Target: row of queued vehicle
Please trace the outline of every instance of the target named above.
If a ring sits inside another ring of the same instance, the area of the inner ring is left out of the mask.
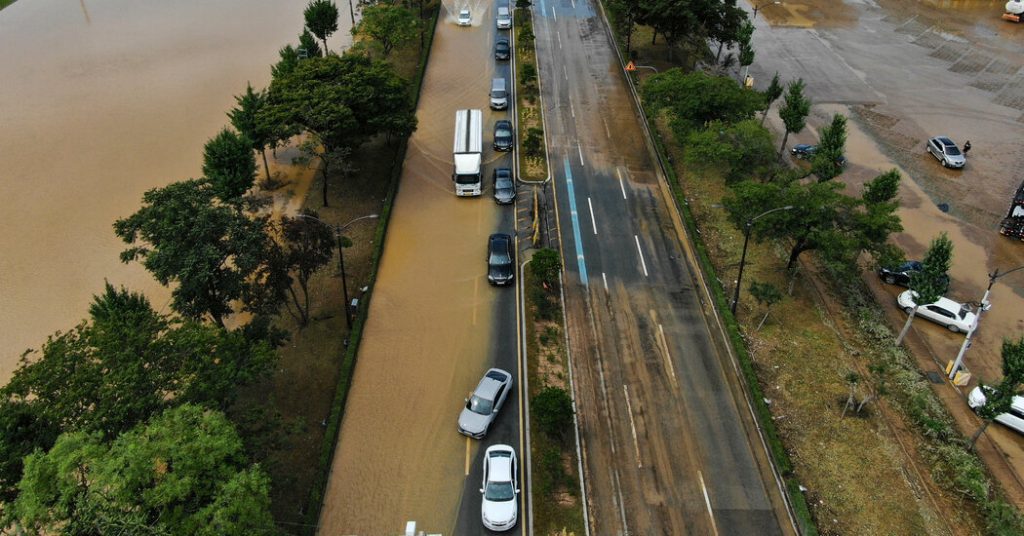
[[[481,519],[484,527],[492,531],[512,530],[518,522],[519,468],[515,448],[504,444],[495,444],[488,447],[484,454],[481,489]],[[453,182],[456,196],[481,196],[483,191],[482,154],[482,111],[477,108],[456,111]],[[513,374],[499,368],[492,368],[486,371],[474,390],[466,399],[458,419],[458,433],[479,440],[484,439],[512,390]],[[489,236],[486,255],[488,283],[495,286],[508,286],[514,282],[516,244],[512,234],[494,233]],[[513,204],[516,198],[516,185],[511,167],[496,167],[492,171],[493,200],[500,205]],[[499,119],[494,124],[492,149],[501,152],[513,151],[515,143],[513,123],[508,119]],[[489,104],[492,111],[509,109],[509,88],[505,77],[495,77],[489,92]],[[495,21],[497,30],[507,30],[512,28],[512,16],[508,6],[498,6]],[[500,38],[495,45],[494,53],[496,61],[509,61],[513,52],[507,38]],[[462,9],[456,22],[460,26],[472,26],[471,10]]]

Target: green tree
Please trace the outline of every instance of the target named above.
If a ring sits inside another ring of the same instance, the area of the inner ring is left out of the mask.
[[[534,420],[542,431],[553,439],[564,440],[573,423],[573,407],[572,398],[566,390],[558,387],[546,386],[531,400],[531,409]]]
[[[732,124],[715,121],[708,123],[707,128],[692,131],[684,138],[686,150],[683,156],[687,166],[697,170],[713,170],[721,173],[729,184],[754,177],[767,175],[775,166],[775,156],[774,145],[769,132],[755,121],[751,119]]]
[[[812,160],[811,172],[817,176],[819,181],[827,181],[839,176],[843,171],[845,144],[847,137],[846,117],[841,114],[834,114],[831,123],[822,129],[817,149]]]
[[[627,56],[632,52],[631,42],[636,26],[637,19],[641,16],[641,0],[609,0],[606,4],[612,19],[620,36],[625,36],[625,44]]]
[[[266,147],[275,140],[275,126],[269,123],[263,111],[267,103],[266,90],[256,91],[247,83],[246,93],[235,97],[237,106],[227,113],[234,128],[252,142],[251,149],[260,152],[262,157],[267,180],[270,180],[269,166],[266,154]]]
[[[327,185],[330,172],[345,161],[347,154],[360,146],[373,135],[380,134],[407,136],[415,129],[415,118],[408,97],[408,84],[386,63],[355,55],[329,56],[304,61],[288,74],[273,79],[269,91],[270,113],[279,124],[287,125],[287,130],[301,129],[309,134],[311,147],[320,147],[308,152],[314,157],[320,159],[323,184],[323,202],[327,207]]]
[[[224,318],[233,313],[232,302],[241,297],[250,278],[264,260],[268,242],[265,217],[250,217],[216,201],[217,192],[207,180],[189,180],[150,190],[144,194],[142,207],[135,214],[114,223],[115,234],[131,247],[121,253],[121,262],[139,261],[164,286],[176,284],[172,292],[172,308],[187,318],[198,319],[208,316],[219,326],[224,326]]]
[[[763,94],[764,96],[764,108],[762,112],[761,124],[763,125],[770,107],[783,93],[783,88],[780,82],[778,71],[776,72],[769,86]]]
[[[653,116],[667,110],[670,114],[673,131],[679,136],[715,120],[731,123],[752,118],[754,113],[760,110],[763,103],[761,96],[755,92],[745,90],[729,78],[709,75],[701,72],[687,73],[681,69],[675,68],[652,76],[646,79],[641,87],[641,94],[645,106]]]
[[[5,396],[0,402],[0,502],[8,504],[16,498],[17,494],[16,486],[22,475],[23,459],[37,450],[48,450],[53,444],[60,431],[53,423],[49,422],[38,406],[22,400]]]
[[[295,218],[287,217],[282,218],[281,225],[282,248],[284,265],[298,286],[298,293],[294,285],[289,285],[287,289],[290,298],[289,313],[303,326],[308,325],[310,309],[308,283],[313,274],[328,263],[332,257],[335,245],[334,238],[330,229],[315,220],[300,216]],[[318,219],[318,214],[311,210],[304,210],[302,215]]]
[[[289,44],[279,50],[279,61],[271,67],[272,77],[275,78],[287,76],[300,64],[300,58],[296,48]]]
[[[362,11],[362,18],[355,30],[355,34],[371,38],[381,46],[384,57],[388,57],[392,49],[411,41],[418,36],[419,20],[413,11],[399,5],[383,4],[365,7]]]
[[[338,29],[339,10],[331,0],[311,0],[304,11],[304,15],[306,26],[313,34],[323,42],[323,50],[326,55],[330,50],[325,40]]]
[[[779,158],[784,150],[790,134],[799,132],[805,127],[806,119],[810,112],[811,104],[811,100],[803,95],[803,91],[805,86],[802,78],[789,83],[782,105],[779,110],[779,114],[783,121],[785,126],[785,131],[782,143],[779,150]]]
[[[882,198],[880,194],[890,192],[895,196],[895,188],[886,187],[899,178],[898,173],[890,172],[880,175],[869,182],[864,191],[864,196],[878,196],[870,199],[850,197],[842,193],[843,184],[835,181],[805,183],[798,181],[763,183],[745,181],[734,186],[732,195],[724,201],[730,217],[737,226],[741,226],[752,217],[766,210],[781,206],[794,206],[792,210],[780,211],[759,219],[752,228],[752,236],[759,240],[784,236],[793,240],[787,268],[792,268],[801,253],[811,250],[818,250],[825,261],[840,266],[855,266],[858,255],[863,251],[874,253],[885,248],[889,234],[903,229],[895,212],[898,205],[893,198]]]
[[[232,402],[237,387],[263,377],[274,367],[275,353],[268,343],[248,338],[243,331],[227,331],[215,326],[167,318],[155,312],[143,295],[107,285],[103,294],[93,298],[89,319],[67,332],[59,332],[48,339],[38,356],[25,356],[9,383],[0,392],[4,401],[14,404],[24,403],[32,410],[31,418],[44,423],[51,423],[63,431],[86,430],[111,438],[171,405],[190,402],[224,408]]]
[[[216,196],[222,201],[240,207],[241,198],[253,185],[256,173],[256,163],[252,150],[253,142],[245,136],[224,128],[205,144],[202,170]]]
[[[537,71],[535,65],[532,63],[524,62],[522,66],[522,83],[529,88],[533,88],[537,78]]]
[[[1014,398],[1017,394],[1024,380],[1024,338],[1014,342],[1008,339],[1003,340],[1001,355],[1003,360],[1002,367],[1003,376],[1002,380],[992,386],[986,386],[983,382],[980,386],[984,393],[986,398],[985,404],[975,410],[982,420],[982,424],[971,437],[970,446],[973,451],[979,438],[997,416],[1009,412]]]
[[[753,281],[749,289],[750,294],[754,297],[757,302],[765,308],[765,312],[755,331],[759,331],[767,319],[769,315],[771,307],[782,299],[783,296],[779,289],[770,283]]]
[[[544,248],[535,252],[530,261],[530,268],[531,274],[549,289],[553,290],[558,288],[559,280],[559,276],[561,272],[561,259],[559,254],[556,250],[549,248]]]
[[[925,305],[936,301],[943,295],[948,280],[946,275],[951,265],[953,250],[953,242],[943,233],[932,240],[922,262],[923,270],[911,275],[909,287],[913,303]],[[908,315],[905,324],[894,343],[899,346],[908,332],[916,313],[916,307],[908,307],[905,311]]]
[[[304,51],[305,55],[305,58],[319,57],[324,55],[314,36],[310,32],[308,28],[304,28],[302,33],[299,37],[299,46],[298,50]]]
[[[20,494],[8,514],[20,528],[33,533],[100,535],[114,533],[182,535],[241,535],[273,532],[274,526],[269,507],[269,480],[259,467],[246,465],[241,440],[224,414],[192,405],[184,405],[161,414],[150,422],[123,433],[108,446],[99,435],[77,432],[62,435],[48,453],[37,452],[26,459],[24,476],[19,484]]]
[[[752,43],[752,34],[754,30],[753,24],[749,21],[745,21],[740,27],[737,37],[737,41],[739,46],[739,52],[738,57],[740,66],[745,68],[743,79],[748,75],[749,67],[753,62],[755,57],[755,52]]]

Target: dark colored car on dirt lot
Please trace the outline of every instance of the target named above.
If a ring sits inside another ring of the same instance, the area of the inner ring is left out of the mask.
[[[805,144],[796,144],[791,150],[791,154],[798,159],[811,160],[817,151],[817,145]],[[840,156],[837,162],[841,168],[847,166],[847,160],[845,156]]]
[[[493,285],[502,286],[512,284],[514,277],[514,264],[513,241],[511,236],[507,234],[497,233],[489,236],[487,257],[488,269],[488,282]]]
[[[493,172],[493,189],[495,202],[499,204],[510,204],[516,199],[516,192],[515,183],[513,179],[511,168],[495,168]]]
[[[495,58],[498,60],[509,60],[511,52],[509,41],[504,39],[500,39],[495,44]]]
[[[898,285],[905,287],[909,287],[912,275],[923,271],[923,266],[921,262],[912,260],[904,263],[898,266],[889,268],[883,267],[878,270],[878,275],[885,283]],[[941,283],[943,295],[948,290],[949,284],[949,279],[948,275],[943,275]]]
[[[511,151],[513,148],[513,127],[510,120],[501,119],[495,122],[494,130],[493,147],[495,151]]]

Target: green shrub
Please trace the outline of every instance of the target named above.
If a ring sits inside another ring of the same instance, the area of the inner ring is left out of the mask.
[[[544,388],[531,400],[531,407],[533,418],[540,430],[553,439],[560,441],[565,440],[573,423],[573,410],[572,399],[565,389],[549,386]]]
[[[545,248],[535,252],[529,264],[532,276],[548,287],[548,289],[553,291],[558,288],[559,276],[561,269],[561,263],[559,254],[555,249]]]
[[[543,132],[542,128],[532,127],[527,130],[526,136],[523,142],[523,150],[528,157],[533,157],[538,158],[543,156]]]

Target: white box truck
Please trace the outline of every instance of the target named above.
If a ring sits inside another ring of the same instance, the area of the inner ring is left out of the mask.
[[[456,196],[480,196],[482,191],[482,112],[478,108],[469,110],[456,110],[456,117],[454,143],[454,164],[453,179]]]

